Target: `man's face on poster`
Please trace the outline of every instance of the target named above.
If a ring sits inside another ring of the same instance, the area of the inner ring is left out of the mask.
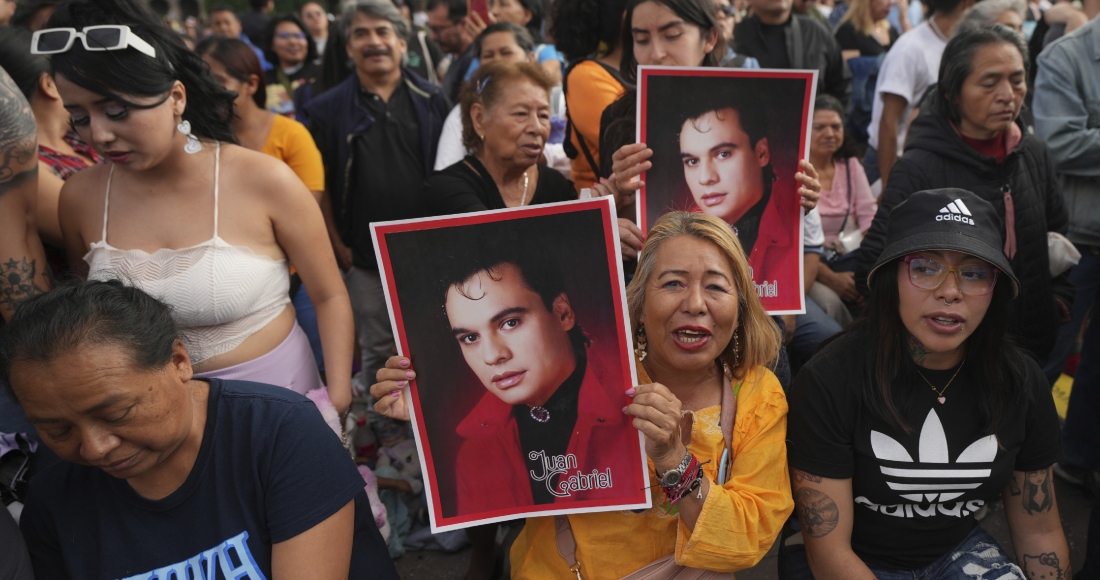
[[[518,267],[508,262],[492,267],[492,274],[483,269],[459,285],[452,285],[447,292],[445,306],[450,326],[468,365],[489,391],[508,404],[542,405],[572,373],[576,365],[576,358],[567,332],[575,326],[575,317],[567,296],[563,293],[556,297],[549,310],[540,295],[528,286]]]
[[[762,198],[764,190],[762,169],[771,161],[767,138],[761,138],[756,144],[752,144],[748,135],[742,128],[740,112],[730,108],[709,112],[685,122],[680,130],[680,149],[685,179],[695,201],[701,211],[718,216],[728,223],[735,223]]]

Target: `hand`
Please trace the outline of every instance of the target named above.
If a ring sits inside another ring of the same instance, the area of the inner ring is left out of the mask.
[[[624,413],[634,418],[631,424],[645,436],[645,451],[658,470],[663,471],[676,467],[683,459],[686,449],[681,440],[680,428],[681,412],[681,403],[664,385],[657,383],[635,386],[626,393],[633,397],[633,402],[623,409]]]
[[[612,154],[613,166],[613,173],[618,189],[625,195],[632,195],[644,186],[644,182],[637,177],[652,168],[652,162],[647,160],[654,154],[644,143],[627,144]]]
[[[616,211],[620,211],[633,205],[636,197],[636,191],[624,191],[620,189],[617,183],[615,174],[613,173],[610,178],[600,178],[598,182],[593,184],[592,189],[594,197],[600,197],[611,196],[615,199]]]
[[[618,218],[619,236],[621,249],[624,260],[636,260],[644,243],[644,235],[638,226],[628,219],[624,218]]]
[[[784,345],[789,345],[793,339],[797,325],[796,315],[780,315],[780,317],[784,323],[784,334],[783,339]]]
[[[798,192],[801,198],[800,201],[801,206],[805,208],[807,212],[815,208],[820,195],[821,185],[818,179],[818,174],[812,164],[806,160],[799,160],[799,167],[801,172],[795,174],[795,179],[800,185]]]
[[[486,29],[489,23],[486,23],[477,12],[471,12],[464,20],[464,27],[470,39],[475,39],[479,37],[482,31]],[[492,24],[495,20],[490,12],[489,17]]]
[[[349,271],[353,265],[353,253],[351,248],[338,241],[334,241],[333,248],[338,265],[342,271]]]
[[[388,359],[385,366],[377,371],[376,376],[378,382],[370,386],[370,394],[377,399],[374,409],[384,416],[399,420],[410,421],[410,414],[406,397],[402,396],[408,385],[410,380],[415,379],[415,373],[411,367],[411,362],[409,358],[400,356],[395,356]]]
[[[824,284],[835,292],[844,301],[850,303],[858,303],[862,297],[856,288],[853,272],[835,272],[830,276],[828,276]]]

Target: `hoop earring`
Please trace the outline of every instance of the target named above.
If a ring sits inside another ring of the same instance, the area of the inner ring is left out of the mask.
[[[635,339],[636,345],[634,351],[636,357],[639,362],[644,361],[647,355],[647,339],[643,323],[639,325]]]
[[[193,135],[191,131],[191,125],[189,121],[184,120],[177,125],[177,130],[182,134],[186,136],[187,140],[184,149],[185,152],[189,154],[195,154],[202,150],[202,146],[198,138]]]

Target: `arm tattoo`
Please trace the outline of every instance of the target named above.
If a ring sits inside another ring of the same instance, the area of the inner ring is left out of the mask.
[[[822,478],[818,476],[796,469],[795,468],[794,473],[795,483],[801,483],[807,481],[815,483],[822,483]]]
[[[37,286],[36,279],[38,275],[37,268],[37,260],[24,257],[20,260],[10,259],[6,262],[0,262],[0,309],[14,310],[17,303],[25,299],[41,293],[45,290]]]
[[[1024,474],[1022,501],[1024,509],[1031,515],[1048,512],[1052,509],[1054,502],[1051,481],[1051,468],[1044,469],[1046,470],[1030,471]]]
[[[28,102],[7,73],[0,67],[0,196],[37,174],[36,124]]]
[[[825,494],[817,490],[809,488],[800,488],[795,494],[796,507],[804,532],[810,536],[816,538],[824,537],[836,528],[839,518],[839,509],[833,500]]]
[[[1063,568],[1056,552],[1052,552],[1035,555],[1024,554],[1023,559],[1023,569],[1027,578],[1041,578],[1055,580],[1069,580],[1073,577],[1068,563]]]
[[[915,337],[910,334],[907,334],[907,341],[910,354],[913,361],[918,364],[922,364],[928,352],[925,346]]]

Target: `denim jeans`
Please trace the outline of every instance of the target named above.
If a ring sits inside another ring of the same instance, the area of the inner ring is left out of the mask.
[[[291,300],[296,312],[296,318],[299,325],[305,333],[309,341],[319,371],[323,373],[325,369],[323,354],[316,311],[314,305],[305,288],[303,283]]]
[[[1100,468],[1100,429],[1096,426],[1100,418],[1100,316],[1094,307],[1082,344],[1081,357],[1070,395],[1063,431],[1063,447],[1066,463],[1086,469]],[[1090,262],[1094,268],[1100,263],[1100,259],[1090,254]]]
[[[788,347],[788,353],[792,360],[803,362],[808,361],[821,343],[842,331],[841,326],[832,318],[815,302],[807,296],[805,300],[806,314],[797,315],[794,335]]]
[[[863,159],[862,164],[869,183],[872,185],[880,179],[880,170],[878,162],[877,149],[873,147],[868,146]]]
[[[1100,247],[1078,245],[1077,249],[1083,254],[1080,262],[1070,271],[1069,278],[1075,288],[1075,293],[1070,322],[1061,326],[1054,346],[1043,369],[1051,385],[1059,378],[1085,317],[1096,301],[1097,292],[1100,288]]]
[[[1027,580],[1021,569],[1013,563],[1011,559],[993,538],[979,525],[957,546],[928,566],[915,570],[897,570],[868,565],[878,580]],[[808,563],[803,544],[787,546],[781,544],[778,557],[779,575],[780,580],[810,580],[814,578]],[[784,541],[789,531],[785,529],[783,536]]]

